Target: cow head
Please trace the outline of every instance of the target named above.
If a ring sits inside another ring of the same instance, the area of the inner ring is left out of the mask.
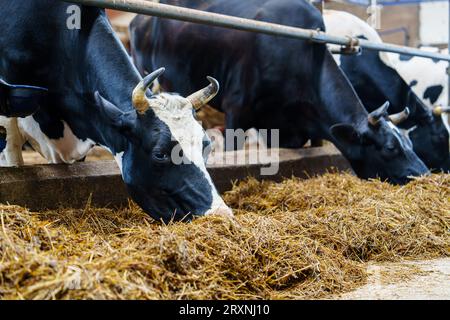
[[[429,168],[434,170],[448,172],[450,171],[449,134],[447,129],[442,119],[442,113],[450,112],[450,108],[440,107],[436,107],[432,112],[428,112],[425,116],[418,120],[412,129],[408,130],[409,136],[414,146],[414,151],[424,162]]]
[[[172,220],[190,219],[193,215],[206,215],[211,213],[231,215],[231,211],[224,203],[218,194],[206,169],[205,149],[209,147],[209,140],[201,125],[195,120],[195,112],[216,95],[219,89],[216,79],[208,78],[212,84],[186,98],[177,95],[163,94],[147,97],[146,92],[156,78],[163,73],[164,69],[159,69],[148,76],[140,82],[133,92],[133,102],[134,110],[125,113],[96,93],[96,100],[125,140],[126,146],[122,156],[122,175],[131,196],[143,209],[156,219],[161,219],[165,222]]]
[[[380,108],[369,114],[367,121],[356,126],[348,124],[338,124],[331,127],[331,131],[332,135],[339,145],[345,150],[355,172],[362,178],[368,178],[377,176],[383,180],[398,184],[403,184],[409,181],[409,176],[418,176],[429,173],[424,163],[417,156],[413,150],[411,141],[402,134],[391,121],[399,121],[406,116],[406,113],[389,118],[387,111],[389,104],[388,102]]]

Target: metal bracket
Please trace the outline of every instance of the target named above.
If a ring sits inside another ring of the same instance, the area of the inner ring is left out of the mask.
[[[348,39],[348,44],[340,47],[339,49],[330,49],[331,53],[333,54],[350,55],[359,55],[362,53],[362,49],[359,45],[359,39],[348,36],[345,37]]]
[[[320,40],[317,38],[323,36],[322,31],[320,28],[318,28],[314,30],[310,30],[310,35],[309,40],[316,43],[324,44],[328,43],[326,41],[322,39]]]
[[[349,55],[361,55],[362,53],[362,48],[358,46],[356,47],[342,46],[338,49],[330,49],[330,50],[332,54]]]

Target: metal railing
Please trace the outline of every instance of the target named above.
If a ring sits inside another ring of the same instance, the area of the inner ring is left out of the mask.
[[[247,19],[175,6],[163,4],[142,0],[69,0],[69,2],[85,5],[105,8],[154,16],[162,18],[166,18],[202,24],[239,30],[297,39],[306,40],[318,43],[327,43],[339,45],[350,48],[359,47],[371,50],[384,51],[407,55],[416,56],[440,60],[450,61],[450,55],[424,51],[419,49],[391,44],[380,43],[376,43],[363,39],[335,36],[316,30],[305,29]]]

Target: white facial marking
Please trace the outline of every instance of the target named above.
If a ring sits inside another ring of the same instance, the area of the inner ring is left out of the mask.
[[[123,175],[122,164],[122,163],[124,152],[121,152],[114,155],[114,156],[116,163],[117,163],[120,170]]]
[[[218,208],[228,208],[218,193],[206,168],[203,153],[203,140],[206,134],[202,127],[194,117],[193,112],[193,106],[187,99],[180,96],[163,93],[154,97],[150,101],[153,111],[160,120],[168,126],[174,138],[179,144],[183,152],[184,157],[191,163],[198,167],[204,174],[211,187],[213,199],[210,212],[223,211]]]
[[[393,124],[393,123],[389,121],[387,122],[389,126],[393,131],[395,136],[402,148],[403,149],[412,149],[413,147],[412,141],[410,139],[408,135],[398,129],[398,127]]]
[[[404,130],[402,131],[406,134],[405,135],[409,137],[410,133],[417,129],[417,125],[415,126],[414,126],[406,130]]]
[[[116,162],[120,170],[122,175],[123,175],[122,165],[123,161],[123,158],[124,152],[120,152],[115,154],[111,151],[111,149],[105,146],[101,145],[102,149],[103,148],[113,155]]]

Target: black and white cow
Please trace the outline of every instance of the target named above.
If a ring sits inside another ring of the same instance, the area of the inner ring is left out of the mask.
[[[390,112],[399,114],[397,125],[405,130],[412,142],[414,151],[430,169],[441,171],[450,171],[449,134],[441,116],[435,116],[436,111],[427,107],[424,103],[413,91],[409,85],[396,70],[395,66],[387,53],[367,50],[363,50],[360,55],[334,55],[336,61],[349,79],[366,108],[369,112],[374,110],[384,101],[390,101]],[[332,10],[324,10],[324,20],[328,33],[339,36],[348,36],[362,38],[375,42],[381,43],[382,41],[377,32],[365,22],[350,13]],[[406,106],[410,113],[402,117],[400,116]],[[336,46],[330,45],[330,50],[337,50]]]
[[[211,78],[209,86],[185,98],[178,95],[164,94],[150,96],[148,88],[164,70],[160,69],[142,79],[114,32],[103,9],[81,6],[81,29],[71,29],[67,28],[68,9],[72,4],[50,0],[25,0],[17,1],[1,0],[0,23],[0,74],[11,83],[25,83],[48,88],[48,94],[40,109],[33,116],[18,120],[21,135],[52,162],[71,163],[83,158],[94,145],[98,144],[111,151],[120,167],[124,181],[132,198],[153,217],[164,221],[186,219],[194,215],[204,215],[214,213],[230,215],[231,211],[218,194],[206,169],[203,151],[209,143],[204,131],[195,119],[195,111],[215,95],[219,89],[217,81]],[[174,161],[174,149],[178,162]]]
[[[447,67],[449,66],[447,62],[440,60],[429,59],[418,57],[408,56],[391,53],[388,54],[393,66],[407,83],[409,83],[413,90],[436,116],[441,115],[446,126],[450,132],[450,122],[449,124],[450,114],[448,96],[448,77],[446,71]],[[428,47],[421,47],[421,49],[430,51],[439,52],[438,48]],[[449,54],[448,48],[439,51],[444,54]]]
[[[212,102],[213,106],[226,114],[226,129],[280,129],[280,147],[301,147],[310,139],[325,139],[334,142],[348,160],[359,177],[366,178],[378,177],[397,183],[405,183],[409,176],[417,176],[428,172],[426,167],[413,151],[407,140],[391,126],[385,105],[369,115],[344,74],[339,68],[325,45],[296,40],[167,20],[139,16],[130,24],[132,56],[141,73],[145,74],[158,65],[169,66],[168,71],[160,81],[162,88],[169,91],[176,90],[184,94],[200,84],[203,73],[210,74],[219,79],[224,89]],[[219,0],[192,1],[188,0],[165,0],[160,2],[240,17],[310,29],[325,29],[320,12],[305,0],[263,0],[259,1]]]

